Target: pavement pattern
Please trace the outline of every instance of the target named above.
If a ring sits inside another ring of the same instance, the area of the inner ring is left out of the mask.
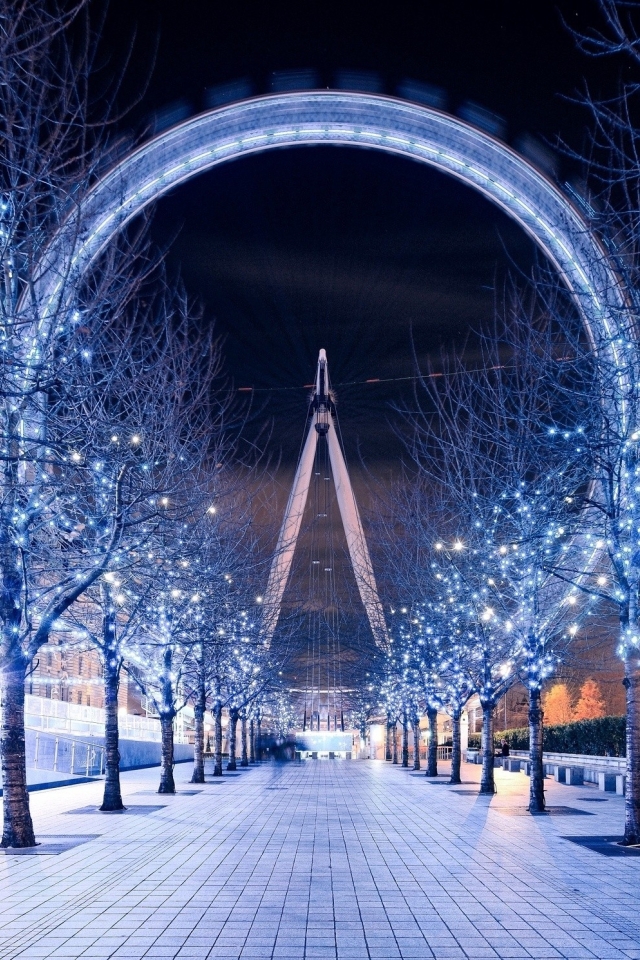
[[[640,856],[622,853],[604,838],[622,835],[623,800],[590,787],[568,787],[546,780],[547,798],[555,814],[536,818],[524,814],[528,784],[525,775],[496,771],[498,792],[492,799],[478,796],[479,767],[463,764],[463,786],[450,787],[442,775],[436,782],[388,763],[369,761],[309,761],[303,764],[261,764],[200,786],[188,785],[189,765],[176,766],[178,795],[157,796],[158,769],[125,773],[122,779],[128,811],[121,815],[96,813],[103,784],[96,782],[35,793],[30,800],[41,845],[35,854],[0,854],[0,958],[108,958],[188,960],[258,958],[349,960],[412,958],[447,960],[558,958],[640,959]],[[595,838],[595,850],[566,838]]]

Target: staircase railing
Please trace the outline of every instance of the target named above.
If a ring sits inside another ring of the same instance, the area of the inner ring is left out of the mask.
[[[66,737],[27,728],[27,747],[26,762],[27,768],[81,776],[101,776],[104,771],[104,746],[79,739]]]

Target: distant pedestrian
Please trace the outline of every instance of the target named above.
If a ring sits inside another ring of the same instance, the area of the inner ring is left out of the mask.
[[[501,743],[501,753],[502,757],[509,757],[510,753],[509,742],[504,738]]]

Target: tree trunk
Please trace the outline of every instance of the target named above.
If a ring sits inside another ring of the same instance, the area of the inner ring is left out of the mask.
[[[19,663],[5,668],[2,674],[2,693],[0,738],[2,761],[3,800],[4,825],[1,847],[31,847],[36,845],[27,792],[24,710],[25,684],[25,666]]]
[[[398,751],[397,728],[397,721],[394,721],[392,729],[392,764],[398,764]]]
[[[105,781],[103,799],[100,811],[112,811],[124,809],[121,793],[120,776],[119,732],[118,719],[118,695],[121,661],[114,656],[107,643],[105,648],[104,667],[105,672],[104,681],[105,713]],[[110,621],[111,617],[107,616],[104,621]]]
[[[162,755],[161,764],[161,775],[158,793],[163,794],[176,794],[175,782],[173,774],[174,760],[174,742],[173,721],[174,717],[172,713],[163,713],[160,718],[161,726],[161,751]]]
[[[223,775],[222,762],[222,707],[220,703],[216,703],[214,709],[214,763],[213,776],[217,777]]]
[[[431,707],[427,707],[427,713],[429,729],[429,733],[426,777],[434,777],[438,776],[437,761],[438,733],[437,726],[437,709]]]
[[[461,769],[461,714],[462,712],[460,708],[456,708],[452,714],[452,745],[451,771],[450,784],[461,784],[461,779],[460,771]]]
[[[204,752],[204,738],[205,734],[204,725],[204,720],[206,705],[206,691],[204,677],[203,674],[198,680],[198,693],[194,709],[194,718],[195,722],[194,737],[194,767],[190,783],[200,784],[205,783]]]
[[[256,759],[258,762],[262,761],[262,742],[261,719],[261,715],[259,712],[256,719],[256,745],[255,749],[256,755]]]
[[[234,771],[237,769],[236,760],[236,732],[239,715],[238,709],[230,709],[229,722],[229,758],[227,768],[228,771]]]
[[[531,771],[530,778],[530,796],[528,810],[532,814],[545,812],[543,752],[543,714],[541,706],[541,689],[529,689],[529,716],[530,760]]]
[[[366,741],[367,732],[365,724],[363,724],[359,727],[360,743],[359,754],[360,754],[359,758],[362,759],[363,754],[367,755],[367,739]],[[370,759],[370,750],[368,756]]]
[[[385,761],[392,761],[391,736],[392,725],[390,721],[391,720],[387,720],[386,734],[385,755]]]
[[[480,794],[495,794],[494,767],[494,702],[481,702],[483,714],[482,741],[482,770],[480,788]]]
[[[256,763],[255,750],[255,727],[254,720],[255,719],[251,718],[249,728],[249,748],[250,752],[249,761],[251,763]]]
[[[413,738],[413,770],[420,770],[420,733],[419,718],[415,715],[412,720]]]
[[[247,721],[246,714],[243,712],[241,719],[241,758],[240,767],[246,767],[249,765],[247,745]]]
[[[635,665],[637,661],[637,654],[633,661],[628,658],[625,662],[625,677],[623,682],[626,690],[626,778],[625,801],[625,828],[623,844],[628,845],[640,844],[640,672]]]
[[[409,763],[409,738],[408,719],[407,712],[403,710],[402,723],[402,766],[408,769]]]

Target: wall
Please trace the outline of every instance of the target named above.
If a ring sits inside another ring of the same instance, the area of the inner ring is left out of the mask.
[[[56,736],[56,732],[46,732],[26,729],[26,752],[27,768],[54,771],[78,774],[98,775],[100,771],[100,750],[91,749],[104,746],[104,736],[71,739],[65,736]],[[161,746],[160,742],[120,738],[119,745],[121,760],[120,767],[122,771],[159,765],[161,758]],[[178,743],[174,745],[175,763],[193,761],[193,745]],[[56,739],[58,744],[56,751]]]
[[[130,740],[120,739],[119,746],[121,758],[120,770],[134,769],[142,767],[159,765],[161,757],[161,744],[156,742]],[[174,744],[174,758],[176,763],[188,761],[193,761],[193,744]],[[105,738],[99,738],[103,743]]]

